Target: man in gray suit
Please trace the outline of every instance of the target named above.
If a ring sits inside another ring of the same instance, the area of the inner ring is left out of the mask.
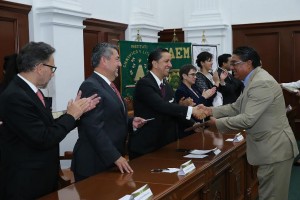
[[[217,127],[218,131],[223,132],[230,130],[238,130],[245,129],[247,133],[246,141],[247,143],[247,159],[250,164],[258,166],[257,176],[259,181],[259,199],[262,200],[270,199],[275,200],[287,200],[289,188],[291,169],[293,161],[296,156],[299,152],[297,146],[295,138],[287,119],[286,114],[284,97],[280,86],[272,76],[268,72],[261,68],[260,58],[256,51],[249,47],[240,47],[234,50],[231,63],[235,77],[243,81],[245,88],[243,92],[235,103],[213,108],[207,108],[207,112],[211,115],[209,125]]]

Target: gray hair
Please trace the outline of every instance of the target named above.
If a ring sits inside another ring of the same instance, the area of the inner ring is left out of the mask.
[[[21,72],[28,72],[33,70],[36,65],[43,62],[48,61],[51,56],[55,51],[53,47],[46,43],[42,42],[30,42],[24,46],[21,50],[17,58],[18,71]]]
[[[108,43],[98,43],[93,49],[92,53],[91,62],[93,68],[97,67],[99,64],[101,57],[105,57],[105,58],[109,59],[113,53],[112,49],[113,50],[114,48],[117,52],[118,51],[118,47],[116,45]]]

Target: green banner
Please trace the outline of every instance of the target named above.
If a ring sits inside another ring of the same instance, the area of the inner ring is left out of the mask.
[[[136,42],[130,41],[119,41],[120,53],[120,58],[122,63],[121,74],[121,93],[123,97],[127,97],[131,98],[133,94],[134,89],[136,82],[146,74],[148,73],[147,64],[148,54],[149,56],[150,52],[157,48],[164,48],[168,49],[172,57],[172,67],[168,80],[175,91],[180,83],[179,70],[181,66],[192,63],[191,48],[191,43],[168,43],[164,42],[160,43]]]

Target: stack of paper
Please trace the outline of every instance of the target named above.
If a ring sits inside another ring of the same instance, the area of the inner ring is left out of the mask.
[[[208,156],[209,155],[204,155],[210,153],[210,152],[214,152],[219,149],[215,148],[214,149],[206,150],[192,150],[189,152],[191,153],[183,157],[188,158],[204,158]]]

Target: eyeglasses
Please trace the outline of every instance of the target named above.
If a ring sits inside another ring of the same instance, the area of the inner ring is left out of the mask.
[[[57,67],[55,66],[50,65],[42,63],[43,65],[51,68],[52,73],[54,73],[56,71]]]
[[[233,67],[238,65],[239,64],[244,63],[244,61],[240,61],[236,62],[234,62],[230,63],[231,67],[232,65]]]
[[[186,75],[190,76],[189,75],[193,77],[196,77],[196,73],[191,73]]]

